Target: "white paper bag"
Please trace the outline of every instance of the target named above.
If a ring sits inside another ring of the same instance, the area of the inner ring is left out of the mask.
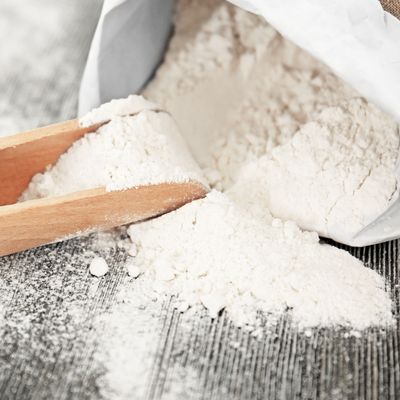
[[[348,82],[364,96],[392,115],[400,122],[400,21],[384,10],[378,0],[231,0],[231,2],[249,11],[260,14],[283,35],[297,44],[331,67],[336,74]],[[91,48],[81,87],[80,98],[80,114],[113,98],[120,98],[139,91],[151,76],[162,57],[172,24],[173,0],[106,0]]]
[[[105,0],[100,19],[91,46],[80,89],[79,106],[79,115],[85,113],[95,107],[114,98],[121,98],[138,92],[152,75],[162,58],[171,32],[174,6],[174,0]]]

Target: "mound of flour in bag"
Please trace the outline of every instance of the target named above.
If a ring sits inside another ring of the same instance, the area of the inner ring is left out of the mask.
[[[211,185],[225,193],[212,192],[205,200],[197,201],[159,219],[130,227],[129,233],[140,250],[136,262],[154,282],[155,289],[160,293],[174,293],[182,300],[182,309],[201,302],[214,316],[224,307],[235,323],[253,326],[257,309],[276,315],[291,308],[294,320],[302,326],[342,324],[359,328],[392,322],[390,296],[385,292],[383,279],[346,253],[318,243],[316,234],[301,233],[293,222],[282,222],[272,217],[298,221],[302,227],[329,235],[331,227],[347,219],[340,227],[349,235],[384,209],[397,194],[397,182],[394,171],[399,143],[398,126],[388,117],[363,99],[316,60],[283,38],[262,19],[218,0],[180,0],[178,4],[176,30],[163,64],[144,93],[150,99],[160,104],[174,116]]]
[[[339,240],[351,237],[387,209],[391,202],[398,198],[399,192],[395,168],[400,146],[399,127],[393,120],[364,99],[345,83],[331,73],[328,68],[281,36],[261,18],[219,0],[181,0],[179,4],[176,31],[164,63],[145,93],[148,98],[156,101],[173,114],[214,187],[226,190],[242,175],[241,179],[250,174],[241,172],[250,162],[258,165],[251,170],[258,175],[254,180],[263,185],[267,204],[274,216],[295,221],[302,227]]]
[[[239,205],[226,195],[213,190],[206,198],[191,203],[178,210],[151,221],[129,226],[128,233],[138,248],[137,262],[149,277],[155,281],[153,289],[158,292],[178,295],[181,309],[201,303],[208,309],[211,316],[216,317],[223,308],[237,325],[255,327],[258,311],[276,316],[290,309],[294,321],[302,327],[342,325],[362,329],[372,325],[381,325],[392,321],[390,296],[384,291],[384,281],[379,275],[363,266],[361,262],[346,252],[327,245],[320,245],[317,234],[302,232],[294,223],[273,219],[267,224],[267,219],[251,213],[247,204]],[[246,188],[236,188],[239,193]]]
[[[349,244],[353,243],[353,236],[386,210],[398,196],[398,184],[395,172],[395,157],[398,150],[397,136],[393,137],[395,125],[383,119],[380,112],[372,107],[366,110],[363,102],[359,99],[349,101],[347,108],[329,107],[322,111],[314,121],[304,124],[290,142],[277,147],[267,154],[243,167],[238,174],[238,180],[249,179],[261,188],[271,213],[284,219],[295,220],[303,229],[314,230],[320,234]],[[361,124],[364,130],[360,132]],[[378,131],[373,130],[378,127]]]
[[[127,99],[111,103],[85,116],[83,122],[89,125],[105,120],[112,119],[109,123],[99,128],[97,132],[88,134],[73,144],[69,150],[61,156],[56,164],[45,172],[34,176],[29,186],[20,199],[25,200],[66,194],[77,191],[99,187],[104,187],[108,190],[121,190],[142,185],[155,184],[167,182],[182,182],[192,180],[203,182],[202,173],[192,158],[171,116],[164,112],[153,111],[150,103],[138,96],[132,96]],[[125,113],[134,115],[121,115]]]

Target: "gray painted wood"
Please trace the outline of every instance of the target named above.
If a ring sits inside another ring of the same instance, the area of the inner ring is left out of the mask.
[[[166,301],[155,315],[156,339],[148,372],[143,376],[143,391],[130,393],[129,398],[172,399],[400,399],[400,327],[385,331],[371,328],[359,337],[350,336],[343,330],[316,329],[308,337],[291,328],[288,317],[283,318],[272,332],[266,332],[259,340],[242,330],[234,328],[224,314],[212,321],[204,312],[192,317],[183,316],[174,309],[172,301]],[[44,247],[0,259],[0,399],[86,399],[109,398],[102,389],[110,363],[104,363],[98,356],[103,350],[97,317],[109,314],[116,307],[118,294],[129,282],[122,266],[126,257],[123,250],[112,247],[107,250],[97,250],[94,235]],[[55,2],[48,0],[1,0],[0,9],[0,132],[15,131],[74,117],[80,77],[100,8],[100,0],[62,0]],[[395,313],[398,319],[400,310],[399,253],[398,241],[349,251],[385,277],[395,300]],[[100,280],[90,277],[87,270],[87,262],[94,251],[105,256],[111,265],[111,273]],[[54,25],[42,18],[40,10],[44,7],[56,9],[46,17],[56,21]],[[105,318],[104,332],[108,330]]]

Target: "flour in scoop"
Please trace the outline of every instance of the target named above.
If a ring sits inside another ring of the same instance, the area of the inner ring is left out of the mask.
[[[159,111],[159,107],[154,103],[147,100],[141,96],[132,95],[124,99],[115,99],[96,108],[80,118],[79,122],[81,126],[88,127],[97,124],[106,122],[118,116],[124,117],[129,115],[133,116],[143,111]]]
[[[154,107],[142,97],[132,96],[125,101],[121,100],[105,106],[83,118],[83,122],[91,123],[110,119],[109,123],[99,128],[96,132],[87,134],[81,139],[74,143],[66,153],[62,155],[56,164],[45,172],[34,176],[31,183],[20,199],[24,200],[61,195],[87,189],[105,187],[108,191],[117,190],[122,190],[137,186],[173,182],[184,182],[192,180],[204,182],[201,172],[191,156],[173,120],[169,114],[148,109]],[[121,110],[129,115],[120,116]],[[110,115],[110,110],[114,110],[115,115]]]

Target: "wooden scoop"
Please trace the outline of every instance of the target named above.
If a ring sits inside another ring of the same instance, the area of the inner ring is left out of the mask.
[[[73,120],[0,139],[0,256],[6,255],[31,248],[73,237],[83,233],[110,228],[125,224],[139,221],[171,211],[191,201],[205,196],[208,190],[201,184],[196,182],[184,183],[173,183],[143,186],[122,191],[107,192],[104,188],[96,188],[61,196],[16,203],[34,175],[45,170],[47,166],[54,164],[62,153],[68,149],[72,143],[87,133],[97,130],[101,124],[84,128],[80,127],[77,120]]]

